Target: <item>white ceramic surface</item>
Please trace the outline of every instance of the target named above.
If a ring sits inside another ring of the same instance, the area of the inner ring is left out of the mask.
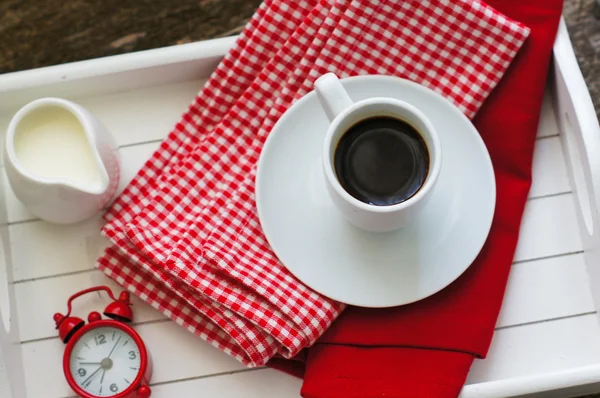
[[[7,176],[13,191],[17,197],[31,213],[47,221],[55,223],[72,223],[81,221],[90,217],[100,210],[111,200],[118,186],[120,175],[120,160],[115,141],[106,128],[88,110],[73,102],[58,98],[42,98],[25,105],[13,117],[9,124],[4,147],[4,160]],[[99,174],[99,183],[92,186],[77,184],[63,178],[47,178],[34,175],[21,164],[15,150],[15,138],[19,124],[37,110],[58,108],[66,110],[75,116],[81,125]]]
[[[441,96],[422,86],[402,79],[384,76],[360,76],[341,80],[353,101],[376,97],[389,97],[403,100],[419,109],[431,122],[438,133],[444,155],[438,181],[422,214],[411,223],[398,230],[386,233],[371,233],[352,226],[336,210],[327,192],[321,164],[323,142],[329,122],[313,91],[292,106],[277,123],[264,146],[257,170],[256,195],[259,217],[267,239],[283,264],[304,283],[322,294],[339,301],[365,307],[386,307],[407,304],[427,297],[446,287],[465,271],[482,248],[490,228],[495,206],[495,183],[492,165],[487,150],[476,129],[462,113]]]
[[[320,103],[331,122],[327,130],[323,144],[322,159],[326,187],[335,206],[348,221],[359,228],[372,232],[387,232],[395,230],[409,223],[422,212],[430,198],[440,172],[442,160],[442,153],[438,136],[431,122],[414,106],[394,98],[384,97],[375,97],[353,102],[336,75],[328,72],[315,81],[315,92]],[[348,129],[360,121],[375,116],[391,116],[407,122],[418,130],[426,143],[429,154],[429,170],[425,180],[416,194],[401,203],[385,206],[378,206],[362,202],[351,195],[345,190],[337,177],[334,165],[334,155],[339,142]]]

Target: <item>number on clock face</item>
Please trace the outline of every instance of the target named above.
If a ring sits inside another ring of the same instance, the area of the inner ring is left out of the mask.
[[[100,327],[87,332],[76,342],[71,353],[70,364],[70,371],[77,385],[89,394],[100,397],[109,397],[117,395],[129,387],[140,371],[140,353],[139,348],[131,336],[119,329],[111,327]]]

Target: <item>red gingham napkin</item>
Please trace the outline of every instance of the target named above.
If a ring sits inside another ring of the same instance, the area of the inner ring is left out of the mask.
[[[510,20],[479,1],[344,1],[322,0],[318,4],[275,1],[263,4],[228,57],[225,68],[221,65],[175,129],[108,213],[109,222],[104,231],[114,244],[98,262],[106,273],[178,322],[247,364],[262,364],[276,353],[289,357],[316,340],[342,310],[343,306],[319,296],[293,278],[272,253],[262,233],[256,216],[253,187],[255,166],[264,140],[279,117],[296,99],[310,91],[314,80],[323,73],[333,71],[341,77],[365,74],[386,74],[408,78],[441,93],[472,117],[499,80],[527,36],[527,28]],[[217,83],[235,65],[247,73],[234,89]]]
[[[190,282],[190,287],[201,293],[201,298],[206,298],[214,303],[222,303],[236,315],[240,314],[243,320],[250,320],[255,327],[251,335],[271,333],[274,337],[267,349],[251,352],[243,339],[244,333],[234,335],[227,331],[229,342],[213,338],[211,342],[218,347],[227,350],[244,363],[251,365],[264,364],[276,352],[285,357],[290,357],[296,354],[300,349],[314,341],[337,315],[342,307],[339,303],[330,303],[306,288],[305,298],[318,302],[318,313],[310,320],[309,340],[302,330],[298,331],[291,322],[306,319],[300,316],[284,317],[277,308],[269,307],[267,300],[257,298],[255,293],[230,282],[226,275],[215,274],[211,266],[196,268],[195,279]],[[120,212],[103,231],[114,242],[116,247],[109,248],[99,261],[99,265],[107,274],[169,316],[200,336],[206,338],[205,325],[182,318],[181,311],[176,311],[177,306],[187,303],[221,327],[222,319],[212,319],[219,312],[209,313],[182,288],[176,288],[181,283],[179,274],[169,275],[162,268],[142,254],[138,253],[122,236],[121,228],[127,221],[120,221],[124,218]],[[306,2],[296,4],[295,9],[291,11],[286,4],[280,2],[272,4],[267,14],[276,12],[280,15],[288,14],[287,24],[294,23],[298,24],[303,17],[316,27],[323,21],[317,17],[327,12],[321,7],[312,8],[314,4]],[[271,40],[274,31],[281,37],[284,32],[275,29],[276,25],[264,27],[265,35],[253,35],[254,41],[246,45],[253,46],[261,45]],[[298,26],[292,38],[310,37],[306,23]],[[287,49],[278,53],[280,58],[288,54]],[[243,350],[231,349],[232,344],[243,348]],[[303,313],[304,309],[296,305],[296,310]],[[278,57],[270,63],[276,66]],[[176,129],[172,134],[178,134],[182,129]],[[134,212],[138,206],[131,206]],[[150,286],[145,282],[152,280]],[[321,318],[320,322],[311,323]],[[273,17],[275,21],[282,19]],[[250,56],[253,61],[258,61]]]
[[[303,17],[317,4],[317,0],[302,1],[293,10],[284,5],[285,10],[274,0],[265,0],[259,7],[242,32],[235,44],[225,56],[201,91],[194,99],[177,124],[150,159],[145,164],[136,176],[114,202],[105,214],[105,219],[110,222],[104,229],[121,228],[146,205],[173,166],[191,151],[204,136],[211,131],[248,87],[269,60],[283,45],[289,36],[298,26]],[[272,16],[280,15],[276,22]]]

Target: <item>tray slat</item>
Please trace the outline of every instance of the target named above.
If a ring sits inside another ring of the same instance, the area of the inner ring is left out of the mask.
[[[160,140],[171,130],[181,115],[188,107],[191,101],[201,88],[206,80],[193,80],[167,85],[151,87],[143,89],[86,98],[78,101],[83,106],[89,109],[93,109],[94,115],[100,119],[114,136],[118,146],[134,145],[145,142]]]
[[[472,384],[509,378],[563,370],[597,363],[600,356],[600,328],[595,314],[575,317],[498,330],[494,336],[488,357],[484,360],[476,360],[467,379],[467,384]]]
[[[589,279],[582,254],[574,254],[516,264],[512,266],[500,315],[496,327],[501,328],[594,312],[595,308],[589,287]]]
[[[14,278],[16,282],[44,277],[48,277],[91,269],[95,260],[101,253],[106,244],[106,240],[98,234],[102,224],[101,217],[98,215],[81,223],[65,226],[57,227],[39,220],[10,225],[11,242],[13,253]]]
[[[565,159],[559,136],[551,136],[544,139],[537,140],[533,161],[533,169],[535,172],[529,194],[529,198],[534,198],[544,196],[554,195],[571,191],[567,171]]]
[[[555,111],[553,107],[552,100],[552,95],[548,89],[544,94],[542,106],[542,114],[544,116],[540,118],[538,129],[538,138],[545,137],[555,136],[559,135],[559,129],[557,124]]]
[[[253,371],[237,373],[214,378],[197,379],[160,385],[154,388],[152,397],[166,398],[179,397],[196,397],[200,390],[205,397],[234,398],[243,398],[288,397],[299,397],[298,392],[301,387],[301,381],[293,377],[271,369],[262,369]]]
[[[582,251],[583,247],[576,218],[572,194],[568,193],[555,196],[550,196],[528,201],[521,227],[518,244],[514,260],[518,262]]]

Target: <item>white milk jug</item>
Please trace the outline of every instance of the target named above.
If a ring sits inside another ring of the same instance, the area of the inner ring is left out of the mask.
[[[19,110],[9,124],[4,151],[6,172],[12,189],[17,197],[31,213],[47,221],[57,223],[71,223],[80,221],[89,217],[106,206],[115,193],[119,183],[119,155],[113,138],[103,125],[84,108],[70,101],[56,98],[43,98],[30,103]]]

